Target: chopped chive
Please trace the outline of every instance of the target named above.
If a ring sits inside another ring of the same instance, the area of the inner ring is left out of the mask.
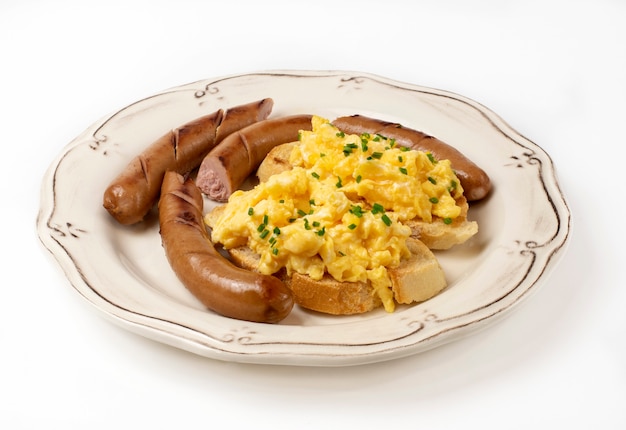
[[[429,176],[428,179],[428,181],[435,185],[437,184],[435,183],[437,183],[435,179]]]
[[[266,225],[265,224],[261,224],[257,227],[257,231],[260,232],[262,232],[266,227]]]
[[[320,226],[320,222],[316,221],[315,221],[311,224],[315,227],[319,227]]]
[[[349,212],[360,218],[361,216],[362,218],[363,212],[362,207],[357,205],[352,205]]]
[[[447,217],[443,219],[444,224],[450,224],[452,223],[452,219],[448,217]]]
[[[407,175],[408,173],[407,169],[403,167],[400,167],[399,170],[402,174]]]
[[[398,156],[398,160],[401,164],[403,161],[403,157],[402,156]]]
[[[384,213],[384,208],[381,204],[377,203],[374,203],[374,204],[371,211],[372,213],[373,214]]]
[[[373,154],[372,152],[372,157],[375,159],[381,159],[383,154],[380,152],[374,152]]]
[[[390,226],[392,222],[390,218],[385,214],[383,214],[381,218],[381,220],[386,224],[384,225]]]
[[[262,231],[260,235],[261,239],[265,239],[269,234],[270,233],[269,230],[266,229]]]
[[[340,131],[336,133],[336,137],[340,137],[341,138],[345,137],[345,133],[342,131]]]
[[[349,225],[348,224],[348,228],[351,230],[354,230],[357,226],[357,225],[353,223]]]
[[[306,212],[302,211],[304,210],[298,209],[297,212],[299,216],[305,216],[307,215]]]
[[[269,219],[267,214],[266,213],[263,217],[263,224],[267,225],[269,221]]]
[[[314,199],[310,199],[309,202],[310,205],[315,205],[315,201]]]
[[[359,147],[357,145],[353,143],[349,143],[349,144],[344,145],[343,150],[344,155],[346,156],[350,155],[353,151],[355,149]]]
[[[426,154],[428,158],[431,162],[431,163],[436,164],[437,162],[437,161],[433,155],[433,154],[429,152]]]
[[[356,178],[356,183],[360,183],[362,179],[362,176],[360,175],[359,174]]]
[[[431,203],[436,204],[439,202],[438,198],[436,197],[431,197],[429,200]]]
[[[251,207],[247,210],[249,211],[247,212],[249,216],[252,216],[254,213],[254,209],[255,208]]]
[[[339,177],[337,178],[338,180],[335,185],[336,185],[337,188],[341,188],[342,186],[342,179]]]
[[[311,173],[311,174],[314,178],[319,179],[320,177],[320,175],[318,173],[314,172]]]
[[[272,251],[273,255],[278,255],[279,250],[277,249],[279,248],[273,248]]]
[[[321,227],[323,228],[319,230],[315,233],[319,236],[323,236],[325,233],[325,227]]]
[[[273,232],[276,236],[280,235],[281,232],[279,227],[274,227]]]

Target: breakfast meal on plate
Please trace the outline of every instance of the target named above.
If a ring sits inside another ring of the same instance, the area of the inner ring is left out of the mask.
[[[347,134],[324,118],[313,116],[311,130],[301,130],[298,142],[276,146],[267,156],[258,170],[261,182],[250,191],[237,190],[229,198],[227,204],[217,207],[205,216],[213,243],[222,245],[238,265],[260,273],[277,276],[288,285],[297,304],[303,308],[336,315],[363,313],[382,306],[391,313],[397,303],[404,304],[425,301],[446,287],[445,275],[434,254],[422,240],[421,224],[436,225],[430,232],[439,248],[447,248],[467,240],[478,231],[477,223],[466,219],[468,205],[463,193],[463,187],[449,160],[438,160],[429,152],[412,150],[381,134]]]
[[[173,270],[185,287],[207,308],[223,316],[257,322],[276,323],[287,317],[295,304],[304,309],[334,315],[359,314],[380,308],[392,313],[397,305],[424,302],[447,287],[445,274],[434,253],[464,243],[478,232],[478,224],[468,218],[469,202],[484,199],[492,186],[486,173],[457,150],[435,138],[400,125],[358,115],[341,117],[334,120],[307,114],[268,118],[274,102],[270,98],[207,115],[163,136],[130,163],[105,191],[104,206],[122,225],[140,222],[158,200],[160,234],[165,254]],[[256,176],[259,182],[247,190],[241,189],[246,179]],[[204,198],[215,201],[214,208],[204,213]]]
[[[133,224],[141,221],[151,209],[157,201],[165,171],[172,170],[182,174],[186,174],[198,167],[208,152],[230,134],[248,125],[267,118],[273,107],[273,99],[268,98],[225,110],[220,109],[215,112],[194,120],[180,127],[170,131],[154,142],[143,152],[131,160],[124,170],[110,183],[103,196],[103,205],[112,216],[121,224]]]

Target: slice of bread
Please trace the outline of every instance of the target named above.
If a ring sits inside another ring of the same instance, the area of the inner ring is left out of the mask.
[[[298,273],[293,273],[289,276],[284,269],[274,275],[284,282],[291,290],[294,296],[294,301],[303,308],[333,315],[345,315],[365,313],[382,306],[382,302],[369,282],[339,282],[327,274],[319,281],[313,279],[306,275]],[[411,258],[402,261],[398,267],[387,269],[391,280],[394,298],[397,303],[407,304],[425,301],[442,291],[447,285],[443,270],[432,252],[420,241],[409,238],[406,243],[411,253]],[[247,247],[243,246],[228,250],[229,255],[235,264],[246,269],[256,271],[258,266],[259,256]]]
[[[413,237],[420,240],[429,248],[433,250],[446,250],[456,245],[464,243],[478,232],[478,226],[477,222],[468,220],[467,216],[469,205],[464,196],[457,200],[457,204],[462,208],[461,216],[457,217],[451,224],[445,224],[443,219],[435,217],[432,222],[425,222],[418,219],[408,220],[403,223],[411,228]],[[277,146],[272,149],[261,164],[257,172],[257,176],[260,182],[265,182],[272,175],[291,169],[289,161],[290,155],[294,146],[299,143],[293,142]]]
[[[292,142],[276,146],[270,150],[270,151],[266,156],[257,170],[256,174],[260,182],[266,182],[269,178],[271,176],[291,169],[292,167],[289,161],[292,150],[299,142]]]

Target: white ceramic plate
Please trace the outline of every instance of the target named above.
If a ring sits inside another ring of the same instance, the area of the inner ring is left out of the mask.
[[[469,334],[509,312],[540,285],[563,253],[570,231],[570,213],[558,185],[551,159],[542,149],[511,129],[501,118],[478,103],[453,93],[399,82],[365,73],[312,71],[277,71],[220,77],[173,88],[130,105],[95,123],[66,147],[46,172],[42,187],[38,229],[41,241],[57,260],[75,290],[115,322],[136,333],[210,358],[253,363],[329,366],[353,365],[392,359],[418,353]],[[402,306],[390,315],[381,310],[360,316],[338,317],[315,314],[297,308],[277,326],[227,319],[204,309],[177,279],[169,267],[160,242],[156,217],[133,227],[118,226],[102,207],[102,194],[111,179],[143,148],[172,128],[207,113],[266,97],[274,98],[273,117],[296,113],[317,114],[328,118],[357,113],[397,122],[429,133],[457,147],[489,173],[495,186],[489,198],[471,207],[469,217],[479,222],[480,232],[466,244],[437,255],[447,275],[449,287],[430,301],[412,306]]]

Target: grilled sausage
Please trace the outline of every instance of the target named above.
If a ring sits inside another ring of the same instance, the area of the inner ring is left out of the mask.
[[[395,139],[398,144],[412,149],[431,153],[437,159],[448,159],[456,173],[464,190],[464,194],[469,201],[475,201],[484,198],[489,192],[491,188],[491,181],[487,173],[455,148],[434,137],[425,134],[419,131],[404,127],[399,124],[358,115],[339,117],[333,121],[334,125],[342,131],[349,134],[360,134],[365,133],[378,134]]]
[[[231,133],[250,124],[268,118],[273,106],[273,99],[266,99],[231,108],[225,111],[221,109],[208,115],[201,117],[170,131],[154,142],[140,154],[130,161],[124,170],[110,183],[103,196],[103,206],[119,223],[127,225],[141,222],[157,201],[165,171],[170,170],[185,174],[198,167],[205,156],[213,147]]]
[[[159,210],[160,233],[167,258],[172,268],[185,287],[209,309],[224,316],[249,321],[269,323],[279,322],[289,314],[294,304],[291,292],[278,278],[246,270],[235,266],[218,252],[212,244],[203,221],[203,196],[191,178],[187,179],[171,170],[165,174],[158,206]]]
[[[244,128],[228,136],[205,157],[200,166],[196,181],[198,187],[211,199],[222,202],[227,201],[229,196],[240,187],[247,177],[255,171],[272,148],[280,144],[298,140],[299,130],[311,130],[311,115],[291,115],[293,116],[282,117],[260,121]]]

